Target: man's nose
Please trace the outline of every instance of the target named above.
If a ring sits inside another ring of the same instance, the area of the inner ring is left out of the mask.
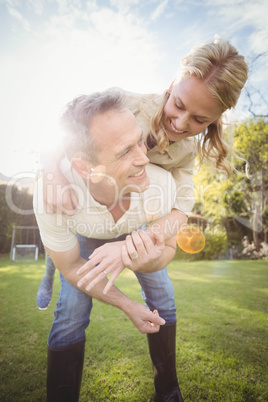
[[[149,162],[149,160],[146,154],[147,154],[147,150],[145,144],[141,145],[143,146],[137,146],[137,149],[135,159],[135,164],[140,165],[147,165]]]

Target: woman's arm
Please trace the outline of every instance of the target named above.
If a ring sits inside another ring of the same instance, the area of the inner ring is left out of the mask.
[[[47,213],[56,213],[60,214],[64,213],[68,215],[74,215],[79,208],[78,201],[74,191],[70,188],[69,183],[61,171],[60,166],[60,162],[65,156],[62,152],[58,151],[53,153],[43,153],[41,157],[42,172],[43,182],[43,196],[44,204]]]
[[[182,227],[186,225],[188,220],[188,216],[183,212],[177,209],[172,209],[172,211],[167,215],[161,218],[156,221],[147,229],[146,233],[154,240],[155,235],[159,234],[163,236],[164,240],[167,240],[175,236]]]

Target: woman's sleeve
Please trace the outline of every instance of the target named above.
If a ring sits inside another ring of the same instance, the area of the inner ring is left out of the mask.
[[[180,210],[188,216],[192,209],[194,205],[194,201],[193,190],[194,189],[193,178],[195,162],[195,157],[189,161],[179,166],[172,169],[171,172],[176,184],[176,200],[173,208]]]

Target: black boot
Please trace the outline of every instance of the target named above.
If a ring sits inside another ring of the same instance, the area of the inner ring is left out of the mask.
[[[170,323],[160,327],[159,333],[147,334],[150,353],[153,364],[154,370],[155,397],[155,401],[160,402],[183,402],[178,383],[176,371],[176,322]]]
[[[48,348],[47,373],[47,402],[77,402],[79,398],[83,367],[85,342],[81,342],[71,346],[65,350],[53,351]]]

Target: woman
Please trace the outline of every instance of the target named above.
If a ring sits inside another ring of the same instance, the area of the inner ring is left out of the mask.
[[[153,272],[153,267],[149,265],[147,272],[135,271],[140,265],[140,258],[154,243],[159,235],[166,239],[175,235],[181,225],[187,223],[187,216],[193,205],[193,190],[192,179],[195,159],[199,151],[201,161],[205,159],[213,160],[218,168],[230,175],[231,168],[227,161],[228,147],[223,138],[222,116],[225,111],[235,106],[247,78],[248,69],[245,60],[229,42],[219,38],[210,43],[195,49],[183,59],[178,75],[164,95],[142,95],[125,92],[127,106],[134,114],[143,131],[150,161],[170,171],[177,184],[177,200],[174,208],[169,216],[160,219],[156,225],[146,231],[134,232],[123,241],[103,245],[93,252],[90,259],[80,271],[85,272],[84,281],[90,283],[88,289],[96,284],[103,274],[112,273],[107,290],[124,267],[132,269],[137,276],[142,288],[145,302],[151,310],[158,310],[161,317],[165,319],[167,324],[161,327],[159,333],[148,335],[150,353],[155,369],[155,399],[161,401],[182,401],[176,374],[175,356],[176,310],[172,286],[165,268],[157,272]],[[47,203],[52,211],[69,213],[78,204],[73,192],[65,192],[60,204],[51,197],[47,197]],[[44,184],[52,183],[65,185],[65,181],[58,168],[48,163],[44,173],[53,171],[55,179]],[[119,254],[123,263],[119,266],[114,262]],[[159,304],[159,293],[166,302],[164,306]]]

